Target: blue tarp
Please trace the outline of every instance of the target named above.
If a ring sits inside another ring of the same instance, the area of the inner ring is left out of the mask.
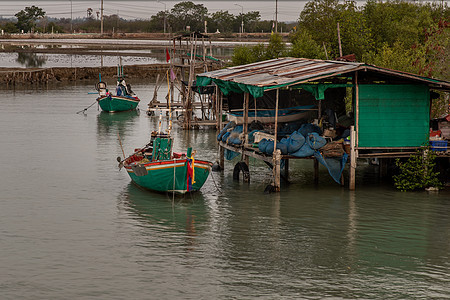
[[[340,178],[347,161],[348,155],[344,154],[341,158],[324,158],[319,151],[322,147],[326,145],[326,140],[320,135],[321,131],[318,126],[311,124],[303,124],[298,130],[291,133],[288,137],[284,138],[277,142],[277,149],[279,149],[283,155],[290,155],[298,157],[308,157],[313,156],[323,165],[327,168],[330,175],[336,182],[340,184]],[[243,142],[239,138],[239,134],[244,130],[242,125],[235,126],[237,125],[233,122],[229,122],[219,134],[217,139],[232,145],[239,145]],[[272,156],[274,149],[274,141],[265,139],[263,139],[258,143],[258,147],[261,152]],[[225,156],[227,160],[231,160],[240,154],[230,150],[225,150]],[[254,136],[254,133],[259,130],[254,130],[249,135],[249,141],[253,142]]]
[[[348,158],[348,156],[345,152],[342,158],[324,158],[319,151],[315,151],[314,154],[315,158],[323,165],[327,168],[329,173],[334,180],[339,184],[341,183],[340,181],[341,175],[343,171]]]

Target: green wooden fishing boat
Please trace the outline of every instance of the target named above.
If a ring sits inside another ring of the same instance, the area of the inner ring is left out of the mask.
[[[100,80],[96,85],[96,89],[99,94],[97,101],[102,110],[108,112],[116,112],[127,111],[131,110],[136,109],[140,101],[140,100],[132,90],[130,85],[125,82],[125,77],[123,73],[123,66],[119,65],[118,67],[117,80],[117,84],[116,88],[115,95],[109,92],[107,88],[106,83]]]
[[[172,148],[173,140],[168,135],[154,132],[151,139],[150,143],[142,148],[136,150],[135,153],[123,160],[119,166],[123,166],[133,182],[142,187],[151,190],[159,192],[171,192],[183,194],[200,190],[207,179],[211,170],[212,164],[211,162],[195,159],[195,151],[188,147],[186,154],[172,152]]]
[[[137,96],[131,97],[133,96],[116,96],[109,94],[107,95],[98,97],[97,100],[99,105],[103,111],[108,112],[114,112],[127,111],[135,109],[139,105],[140,100]]]

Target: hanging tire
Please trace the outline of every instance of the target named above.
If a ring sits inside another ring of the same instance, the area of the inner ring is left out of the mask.
[[[250,182],[250,176],[249,169],[246,163],[242,161],[236,164],[233,171],[233,179],[239,181],[239,175],[242,170],[243,177],[243,181],[246,182]]]
[[[98,92],[100,89],[106,89],[106,83],[102,81],[98,82],[95,86],[95,88]]]

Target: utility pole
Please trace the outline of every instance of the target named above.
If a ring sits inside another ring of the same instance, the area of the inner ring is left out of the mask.
[[[240,34],[240,38],[242,38],[243,31],[244,29],[243,12],[243,6],[239,4],[234,4],[237,6],[241,7],[241,27]]]
[[[71,31],[70,29],[71,33],[70,31],[71,35],[73,32],[73,27],[72,22],[73,18],[72,11],[72,0],[70,0],[71,8],[71,16],[70,27]]]
[[[275,16],[275,33],[278,33],[277,29],[278,23],[277,17],[278,13],[278,0],[276,0]]]
[[[103,36],[103,0],[101,0],[101,33]]]
[[[341,43],[340,32],[339,22],[337,22],[337,30],[338,38],[339,52],[341,58],[343,56],[342,51]]]
[[[166,32],[166,3],[165,3],[161,1],[157,0],[157,2],[163,4],[164,6],[164,36]]]

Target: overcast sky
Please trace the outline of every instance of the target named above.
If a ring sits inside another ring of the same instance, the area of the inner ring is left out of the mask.
[[[101,0],[26,0],[8,1],[0,0],[0,16],[5,17],[12,17],[18,12],[28,6],[34,5],[43,9],[48,17],[67,18],[71,18],[71,7],[73,19],[86,16],[88,8],[92,8],[95,12],[100,10]],[[158,2],[155,0],[143,0],[139,1],[133,0],[103,0],[104,12],[105,15],[119,14],[120,17],[128,19],[149,19],[151,15],[155,15],[159,11],[166,9],[169,10],[176,4],[183,1],[166,1]],[[275,18],[275,12],[276,0],[235,0],[224,1],[216,0],[209,0],[207,1],[191,1],[197,4],[202,4],[207,8],[209,13],[211,13],[221,10],[226,10],[230,13],[236,15],[242,12],[259,11],[263,20],[271,20]],[[307,0],[278,0],[278,21],[296,21]]]

